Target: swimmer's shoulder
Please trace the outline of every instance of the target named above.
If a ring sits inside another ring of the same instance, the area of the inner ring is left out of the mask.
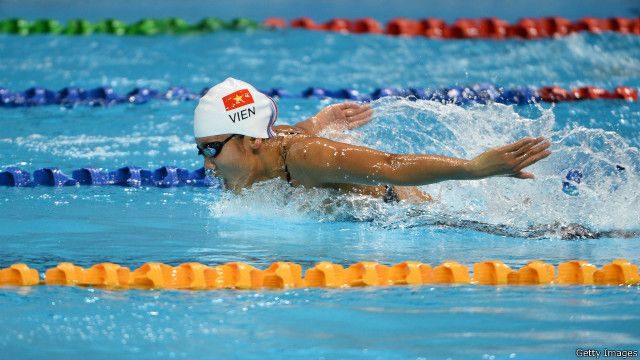
[[[306,131],[294,126],[282,125],[274,128],[281,144],[283,157],[288,160],[300,161],[305,163],[309,161],[314,162],[320,159],[327,159],[331,158],[329,155],[334,153],[336,149],[345,146],[352,146],[347,144],[336,142],[315,134],[310,134]]]
[[[297,127],[289,125],[278,125],[273,128],[277,135],[284,136],[288,135],[307,134],[307,133],[304,129]]]
[[[293,145],[306,142],[310,139],[319,138],[315,135],[310,134],[303,129],[294,126],[284,125],[280,125],[273,128],[277,135],[277,137],[281,143],[284,151],[288,153]]]

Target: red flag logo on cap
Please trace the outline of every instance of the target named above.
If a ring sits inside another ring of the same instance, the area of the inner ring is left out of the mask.
[[[227,95],[222,98],[226,111],[230,111],[240,107],[254,103],[254,100],[248,89],[242,89]]]

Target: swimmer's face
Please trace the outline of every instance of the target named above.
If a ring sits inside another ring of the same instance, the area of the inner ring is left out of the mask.
[[[253,177],[256,171],[256,164],[259,159],[263,139],[239,135],[226,134],[207,137],[196,138],[196,142],[199,148],[205,156],[204,161],[204,167],[216,176],[222,177],[226,185],[237,186],[237,184],[243,184]]]
[[[229,167],[229,166],[237,155],[238,147],[241,146],[241,136],[230,134],[226,134],[220,135],[199,138],[195,138],[199,152],[199,155],[204,155],[204,165],[205,169],[213,170],[216,175],[220,176],[220,170],[224,171],[224,169]]]

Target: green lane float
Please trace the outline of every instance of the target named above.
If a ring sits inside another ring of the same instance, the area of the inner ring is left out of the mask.
[[[40,19],[33,21],[23,19],[13,18],[0,20],[0,33],[7,33],[17,35],[57,34],[72,36],[98,34],[110,34],[118,36],[126,35],[145,36],[161,35],[165,34],[174,35],[208,33],[224,30],[237,31],[257,30],[264,27],[258,22],[244,17],[232,19],[228,21],[213,17],[205,18],[194,24],[187,23],[184,19],[177,17],[162,19],[145,18],[130,24],[116,19],[106,19],[93,23],[84,19],[71,19],[64,25],[54,19]]]

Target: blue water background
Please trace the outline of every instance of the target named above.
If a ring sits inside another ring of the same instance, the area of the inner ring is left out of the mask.
[[[240,260],[262,268],[277,260],[298,262],[306,268],[323,259],[345,265],[364,260],[391,264],[408,259],[434,264],[450,259],[466,263],[499,258],[515,269],[536,258],[556,264],[573,259],[586,259],[599,266],[621,257],[640,264],[638,235],[567,241],[554,231],[528,238],[529,226],[576,224],[597,231],[640,231],[639,156],[640,104],[621,101],[596,101],[520,107],[485,105],[464,107],[388,98],[373,104],[377,114],[370,124],[345,134],[326,134],[336,139],[400,153],[429,152],[470,158],[484,149],[527,135],[545,135],[553,140],[554,155],[533,167],[537,180],[492,179],[476,182],[435,184],[424,188],[438,200],[432,206],[391,206],[376,200],[340,196],[329,209],[318,206],[336,197],[330,192],[293,189],[278,181],[263,183],[238,196],[202,187],[169,189],[106,187],[0,189],[0,268],[22,261],[41,271],[65,260],[85,267],[106,260],[134,268],[149,260],[175,265],[193,260],[211,265]],[[415,288],[266,291],[257,292],[119,291],[57,287],[0,289],[0,350],[10,358],[67,358],[90,352],[95,358],[218,358],[222,357],[299,358],[573,358],[576,347],[638,349],[640,342],[638,287],[424,287]],[[640,37],[613,34],[580,34],[560,39],[533,41],[438,41],[283,30],[274,32],[220,33],[197,36],[116,37],[0,36],[0,86],[20,91],[35,85],[50,88],[112,86],[122,94],[136,86],[165,88],[174,84],[198,90],[232,75],[264,88],[283,87],[295,92],[311,86],[369,91],[381,86],[432,87],[488,82],[506,86],[640,86]],[[201,167],[192,142],[192,113],[195,103],[155,102],[138,106],[0,109],[0,166],[19,166],[31,171],[44,166],[58,166],[67,173],[86,164],[113,169],[126,165]],[[494,14],[510,20],[542,11],[577,18],[586,14],[607,16],[594,1],[582,6],[530,7],[526,15],[507,7]],[[314,114],[329,101],[281,98],[279,105],[282,123],[294,123]],[[561,192],[562,177],[573,167],[586,173],[579,197],[571,197]],[[58,14],[46,5],[15,8],[2,3],[0,13],[38,18]],[[471,219],[483,222],[489,231],[508,226],[512,235],[498,235],[457,226]],[[331,11],[318,10],[317,20],[337,14],[353,17],[365,15],[335,2]],[[611,15],[633,16],[633,2],[613,2]],[[168,15],[159,7],[145,12],[118,12],[119,18]],[[464,5],[442,17],[486,14]],[[88,7],[96,19],[111,15],[96,3]],[[386,20],[391,12],[373,6],[366,13]],[[173,13],[194,20],[204,15],[175,8]],[[58,18],[85,16],[83,5]],[[309,15],[287,1],[292,10],[283,17]],[[411,16],[419,12],[407,13],[400,6],[394,14]],[[615,165],[625,165],[625,173],[615,172]],[[453,226],[434,225],[444,219]]]

